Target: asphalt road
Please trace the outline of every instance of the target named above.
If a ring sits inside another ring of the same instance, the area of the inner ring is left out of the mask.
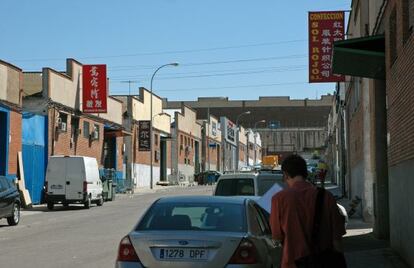
[[[94,205],[88,210],[80,206],[73,206],[65,209],[61,206],[57,205],[53,211],[49,211],[43,206],[37,207],[27,211],[22,211],[22,216],[20,224],[14,227],[9,227],[5,219],[0,219],[0,267],[32,268],[37,267],[47,268],[52,267],[68,268],[77,267],[97,267],[101,268],[114,266],[117,254],[117,250],[120,239],[130,231],[140,217],[154,200],[162,196],[183,195],[208,195],[212,194],[211,186],[197,186],[199,187],[169,188],[150,193],[140,193],[132,195],[118,195],[116,201],[104,203],[104,207],[98,207]]]

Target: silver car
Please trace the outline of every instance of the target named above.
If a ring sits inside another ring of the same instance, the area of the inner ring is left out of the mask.
[[[154,202],[132,231],[120,241],[116,267],[121,268],[144,267],[158,267],[180,268],[209,267],[213,268],[224,267],[228,268],[247,267],[279,267],[281,252],[281,247],[277,242],[272,240],[270,228],[267,222],[265,212],[251,199],[247,197],[193,196],[182,196],[178,197],[165,197]]]

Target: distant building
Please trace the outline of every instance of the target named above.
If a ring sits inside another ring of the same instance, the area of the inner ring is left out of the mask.
[[[326,136],[328,117],[332,104],[333,96],[329,95],[325,95],[318,100],[312,100],[308,99],[300,100],[292,100],[288,97],[259,97],[259,100],[233,100],[218,97],[200,98],[196,101],[169,101],[165,98],[163,108],[174,109],[183,104],[187,105],[196,110],[198,119],[205,119],[210,114],[218,118],[223,117],[227,117],[230,121],[236,122],[237,116],[244,112],[251,111],[251,115],[246,115],[240,118],[239,122],[242,127],[253,129],[256,124],[257,130],[261,137],[263,155],[272,154],[285,155],[295,152],[309,155],[316,150],[320,150],[322,155],[326,146]],[[266,120],[267,123],[255,124],[262,120]],[[247,154],[247,150],[243,153]]]

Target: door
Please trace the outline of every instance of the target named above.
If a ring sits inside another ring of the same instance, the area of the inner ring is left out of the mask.
[[[281,261],[281,255],[282,251],[279,242],[273,240],[271,230],[269,223],[269,214],[266,212],[255,203],[252,208],[255,217],[260,228],[260,238],[266,246],[268,251],[268,255],[270,258],[273,266],[278,267]]]
[[[167,179],[167,141],[161,137],[160,142],[160,181],[166,181]]]
[[[46,136],[47,128],[47,121],[45,116],[37,115],[24,112],[22,116],[22,152],[25,180],[25,184],[30,194],[31,198],[33,204],[40,204],[43,196],[43,187],[45,182],[46,168],[48,156],[47,153],[47,134]]]
[[[7,157],[8,137],[8,125],[7,118],[8,114],[7,113],[0,110],[0,159],[0,176],[2,175],[4,176],[8,174],[6,174],[7,166]]]
[[[67,158],[66,165],[66,182],[65,195],[67,200],[79,200],[83,199],[83,189],[84,181],[86,181],[85,174],[85,168],[83,158],[79,157],[75,157],[73,158]]]

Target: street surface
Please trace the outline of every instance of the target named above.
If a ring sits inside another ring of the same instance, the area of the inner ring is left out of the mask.
[[[65,210],[61,205],[57,205],[54,211],[49,212],[45,206],[36,207],[29,211],[22,211],[21,223],[15,227],[9,227],[5,219],[0,219],[0,267],[32,268],[37,267],[47,268],[52,267],[68,268],[79,267],[113,267],[116,259],[119,240],[130,231],[141,216],[153,201],[162,196],[185,195],[212,195],[212,186],[199,186],[197,187],[167,188],[152,192],[117,195],[117,199],[113,202],[105,202],[102,208],[94,205],[88,211],[79,205],[74,205]]]

